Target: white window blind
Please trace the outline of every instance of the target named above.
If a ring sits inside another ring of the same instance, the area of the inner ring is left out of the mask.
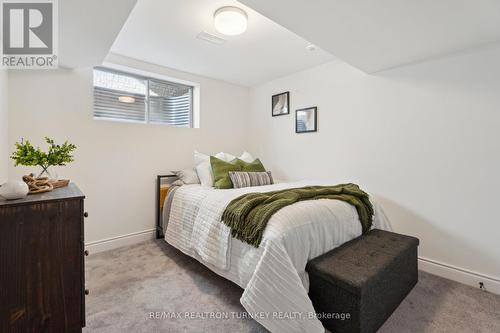
[[[117,71],[108,68],[96,67],[94,71],[94,118],[112,120],[159,124],[164,124],[177,127],[192,127],[193,93],[193,87],[188,85],[155,79]]]

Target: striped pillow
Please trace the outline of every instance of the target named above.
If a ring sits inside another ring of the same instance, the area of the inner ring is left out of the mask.
[[[264,172],[248,172],[230,171],[229,176],[233,184],[233,188],[241,188],[246,187],[257,186],[270,185],[274,183],[272,176],[270,171]]]

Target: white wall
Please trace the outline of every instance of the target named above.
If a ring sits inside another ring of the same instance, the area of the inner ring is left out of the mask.
[[[9,147],[13,146],[15,141],[23,137],[41,145],[44,136],[52,136],[58,141],[68,140],[77,145],[75,162],[58,170],[59,178],[69,178],[80,186],[87,197],[85,204],[90,216],[86,222],[86,241],[91,242],[112,237],[153,229],[155,224],[155,182],[157,174],[166,174],[172,170],[192,166],[194,149],[213,154],[221,150],[238,153],[245,149],[249,93],[248,89],[219,81],[175,71],[117,56],[107,59],[115,63],[169,76],[200,83],[201,87],[201,129],[176,128],[160,125],[146,125],[92,120],[92,69],[40,71],[13,71],[9,78],[9,94],[10,118]],[[28,168],[10,166],[10,175],[17,177],[34,170]]]
[[[376,196],[385,209],[396,231],[417,236],[421,240],[420,256],[500,279],[500,225],[497,213],[500,183],[500,45],[473,52],[389,71],[376,75],[367,75],[345,64],[333,62],[252,88],[252,137],[260,139],[254,148],[278,177],[291,179],[314,178],[333,182],[355,182]],[[318,105],[318,133],[296,134],[294,129],[295,109]],[[292,115],[271,118],[271,95],[288,90],[290,94]]]
[[[8,141],[8,114],[7,109],[8,97],[8,93],[7,84],[8,74],[7,70],[0,70],[0,185],[7,181],[8,175],[8,162],[9,158]]]
[[[193,149],[214,153],[221,150],[237,153],[244,149],[255,151],[278,178],[299,179],[303,178],[324,179],[336,183],[350,181],[357,182],[380,201],[392,222],[395,231],[415,235],[421,239],[420,256],[496,279],[500,278],[500,247],[498,243],[500,228],[495,212],[500,178],[497,173],[500,168],[500,63],[500,46],[492,46],[478,51],[389,71],[376,75],[366,75],[345,64],[333,62],[255,87],[251,90],[219,81],[175,71],[129,59],[115,57],[108,59],[115,63],[201,83],[201,129],[192,129],[98,121],[92,119],[92,69],[45,71],[12,71],[9,75],[9,149],[21,136],[41,145],[43,136],[48,135],[60,141],[67,139],[77,145],[76,162],[57,171],[63,178],[67,177],[78,183],[87,196],[86,205],[90,215],[86,223],[86,238],[88,242],[154,229],[154,176],[176,169],[191,166]],[[318,105],[318,133],[294,134],[294,109]],[[291,90],[291,116],[271,117],[270,102],[271,94]],[[16,178],[34,169],[10,166],[9,175]]]

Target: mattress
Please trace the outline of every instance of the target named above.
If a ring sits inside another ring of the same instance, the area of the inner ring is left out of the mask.
[[[325,199],[302,201],[286,207],[275,213],[268,223],[261,243],[258,248],[231,237],[229,228],[220,221],[224,209],[231,200],[243,194],[253,192],[264,192],[311,185],[327,185],[316,182],[302,181],[239,189],[219,190],[198,185],[185,185],[176,189],[166,200],[170,202],[169,209],[165,209],[164,220],[167,224],[165,238],[168,243],[201,262],[217,274],[235,283],[244,289],[241,302],[251,316],[272,332],[323,332],[324,330],[319,321],[314,315],[312,304],[307,295],[309,282],[305,267],[308,261],[352,239],[361,235],[361,225],[355,208],[342,201]],[[388,221],[379,205],[372,200],[375,209],[373,228],[391,230]]]

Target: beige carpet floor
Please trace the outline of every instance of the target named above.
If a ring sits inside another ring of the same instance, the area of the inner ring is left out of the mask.
[[[244,318],[245,313],[239,301],[242,291],[239,287],[213,273],[195,260],[184,255],[161,240],[157,240],[89,256],[86,265],[86,284],[91,293],[86,297],[87,325],[84,332],[249,332],[267,332],[264,328],[252,319]],[[419,283],[378,332],[500,332],[500,296],[495,295],[422,272],[420,272]],[[209,313],[227,317],[221,319],[211,318]],[[187,312],[191,313],[189,319],[183,314]],[[183,313],[179,318],[176,313]]]

